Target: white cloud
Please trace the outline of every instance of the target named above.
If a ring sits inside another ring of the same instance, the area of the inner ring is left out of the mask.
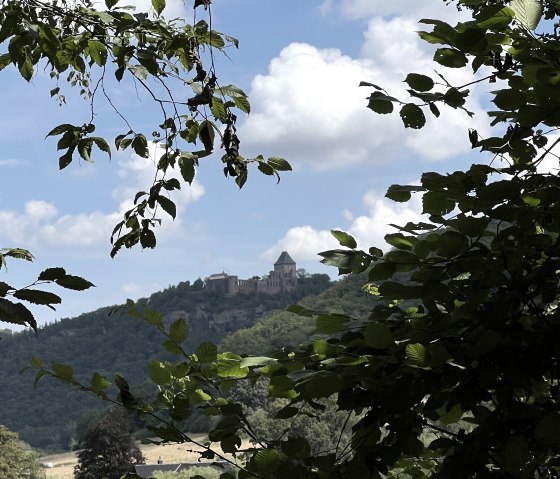
[[[167,19],[173,19],[178,17],[182,18],[186,18],[187,12],[185,2],[181,0],[167,0],[165,8],[162,14]],[[136,12],[148,12],[152,11],[152,4],[151,0],[127,0],[122,2],[123,5],[128,5],[136,7]]]
[[[112,195],[116,202],[115,209],[109,212],[93,211],[76,214],[60,214],[55,205],[41,200],[32,200],[25,203],[23,213],[7,210],[0,210],[0,221],[3,225],[0,237],[3,241],[12,241],[21,246],[35,246],[39,241],[63,246],[86,247],[97,245],[107,245],[113,228],[122,218],[124,213],[132,207],[134,196],[139,189],[146,189],[151,185],[156,171],[155,162],[161,153],[159,147],[150,144],[150,159],[142,158],[134,154],[120,158],[117,174],[122,182],[113,190]],[[160,239],[180,227],[182,214],[187,205],[198,200],[204,193],[204,187],[196,181],[190,186],[181,181],[183,189],[171,193],[171,198],[177,206],[177,217],[174,222],[167,214],[160,210],[158,214],[163,220],[163,225],[158,231]],[[175,175],[169,174],[168,179]]]
[[[329,14],[337,14],[340,12],[346,17],[350,19],[369,19],[373,17],[382,17],[401,16],[415,19],[416,21],[422,18],[436,18],[448,21],[458,20],[460,14],[454,5],[446,6],[443,1],[425,0],[397,0],[387,1],[357,0],[325,0],[319,9],[324,15]]]
[[[157,283],[141,284],[133,282],[122,284],[121,289],[125,296],[130,299],[136,300],[142,297],[148,297],[156,291],[158,291],[162,289],[161,285],[157,284]]]
[[[44,219],[52,218],[58,214],[57,208],[53,205],[47,202],[40,200],[33,200],[26,202],[24,207],[25,213],[29,218]]]
[[[0,160],[0,168],[7,167],[15,167],[25,165],[25,161],[18,159],[4,159]]]
[[[319,49],[308,44],[292,43],[270,62],[268,74],[254,77],[250,93],[253,109],[251,115],[239,129],[245,145],[257,150],[265,149],[288,157],[294,165],[310,164],[316,169],[335,169],[366,161],[379,164],[415,156],[430,160],[445,160],[470,150],[467,129],[473,127],[483,134],[485,130],[483,113],[478,104],[476,90],[469,101],[469,108],[479,114],[473,120],[462,111],[441,107],[441,117],[436,120],[426,108],[427,126],[419,131],[405,130],[397,111],[390,115],[378,115],[366,108],[366,98],[373,90],[357,86],[362,80],[383,86],[391,95],[407,99],[406,84],[402,82],[408,72],[425,73],[434,77],[433,49],[421,41],[415,32],[419,27],[410,19],[394,18],[387,20],[377,17],[370,21],[364,39],[360,58],[351,58],[337,49]],[[472,81],[472,76],[467,69],[441,69],[452,84],[460,85]]]
[[[372,246],[380,247],[383,251],[387,251],[387,246],[384,240],[384,235],[398,231],[389,224],[404,225],[408,222],[418,222],[422,220],[421,213],[421,197],[415,194],[407,204],[393,202],[371,191],[364,195],[363,202],[369,213],[355,217],[346,209],[343,213],[343,217],[350,223],[340,227],[331,228],[348,232],[356,239],[359,248],[367,249]],[[265,259],[270,260],[277,256],[282,251],[286,250],[300,261],[317,259],[317,254],[323,251],[340,247],[338,243],[331,234],[329,230],[319,230],[307,225],[290,228],[282,239],[263,253]]]

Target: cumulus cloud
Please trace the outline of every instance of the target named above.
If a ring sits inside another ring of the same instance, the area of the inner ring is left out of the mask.
[[[363,203],[367,210],[367,214],[355,216],[347,210],[342,213],[347,222],[341,226],[332,228],[348,232],[356,239],[359,248],[366,249],[372,246],[377,246],[385,251],[387,246],[384,240],[384,235],[398,231],[389,224],[403,225],[409,222],[418,222],[422,220],[421,211],[421,197],[416,195],[406,204],[392,202],[372,191],[370,191],[363,196]],[[282,251],[286,250],[300,261],[316,260],[319,252],[340,247],[338,243],[331,234],[329,230],[316,229],[309,225],[290,228],[282,239],[265,251],[262,256],[268,260],[275,258]]]
[[[429,160],[444,160],[466,152],[471,148],[466,133],[469,127],[474,127],[481,133],[485,132],[484,119],[476,94],[470,99],[469,108],[479,115],[473,120],[462,111],[442,107],[439,120],[426,111],[428,124],[423,130],[406,132],[397,113],[389,115],[377,115],[366,108],[366,98],[373,90],[358,86],[362,80],[383,86],[392,96],[408,98],[403,80],[408,72],[424,73],[434,76],[433,49],[421,41],[415,32],[419,28],[412,19],[374,17],[368,24],[359,58],[353,58],[336,49],[319,49],[309,44],[293,43],[284,48],[271,62],[267,74],[256,76],[252,83],[250,95],[254,111],[240,129],[244,143],[257,150],[273,151],[290,158],[295,165],[310,164],[316,169],[334,169],[365,162],[380,164],[398,159],[403,160],[413,155]],[[471,74],[463,69],[453,70],[441,67],[441,71],[452,84],[460,85],[472,80]]]
[[[23,212],[0,210],[0,221],[3,225],[1,237],[3,241],[10,241],[22,246],[33,246],[40,242],[68,246],[82,246],[107,245],[113,228],[122,218],[124,213],[132,207],[134,196],[139,189],[145,189],[151,185],[156,170],[155,162],[161,153],[158,146],[151,144],[150,149],[150,158],[142,158],[134,154],[121,157],[117,174],[122,182],[111,192],[116,204],[113,211],[107,212],[97,210],[78,214],[61,215],[54,204],[40,200],[32,200],[25,203]],[[195,180],[191,186],[184,185],[180,191],[173,192],[172,198],[177,207],[177,218],[173,223],[166,213],[160,211],[160,215],[164,221],[159,233],[164,238],[181,225],[181,215],[187,205],[198,200],[204,193],[204,187]]]
[[[320,7],[320,11],[325,15],[342,13],[346,18],[353,19],[369,19],[373,17],[382,17],[399,16],[412,18],[416,20],[423,18],[434,18],[443,19],[450,21],[459,19],[460,14],[454,6],[446,6],[442,1],[438,2],[433,0],[393,0],[389,2],[373,2],[370,0],[325,0]]]

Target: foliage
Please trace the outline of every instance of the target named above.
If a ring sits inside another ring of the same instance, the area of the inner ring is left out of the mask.
[[[183,186],[193,184],[199,160],[213,153],[218,144],[223,152],[221,159],[224,174],[234,178],[240,188],[247,182],[249,164],[255,163],[260,173],[280,179],[280,172],[291,171],[290,164],[278,156],[266,159],[261,155],[251,159],[240,155],[240,141],[236,132],[237,113],[249,114],[250,106],[246,94],[236,86],[220,83],[214,61],[214,54],[239,45],[236,39],[212,29],[211,1],[193,1],[193,25],[180,20],[169,21],[164,18],[165,0],[152,0],[153,15],[135,12],[133,7],[119,4],[119,0],[105,0],[103,8],[91,0],[67,1],[8,0],[0,2],[0,46],[0,71],[12,64],[28,83],[36,76],[49,72],[53,85],[50,93],[62,106],[66,101],[65,88],[76,89],[90,107],[82,125],[63,123],[52,128],[45,136],[58,138],[57,149],[64,151],[59,160],[60,170],[68,167],[75,157],[92,163],[94,147],[111,157],[111,141],[117,150],[129,149],[144,159],[152,156],[156,167],[153,183],[135,195],[134,205],[114,228],[111,238],[113,257],[123,246],[129,248],[139,244],[143,248],[154,248],[156,244],[155,228],[161,223],[162,212],[174,219],[178,210],[170,195],[183,187],[173,171],[183,180]],[[53,308],[62,301],[55,293],[32,288],[37,285],[55,283],[65,288],[82,290],[92,286],[87,280],[66,274],[62,268],[50,268],[29,286],[20,289],[0,282],[0,321],[37,328],[36,320],[25,305],[8,300],[7,296]],[[130,82],[160,109],[161,117],[142,131],[118,108],[118,102],[109,95],[111,81]],[[99,105],[102,101],[123,123],[123,130],[110,139],[96,134]],[[33,260],[32,254],[23,248],[2,248],[0,252],[0,270],[7,258]],[[208,19],[195,21],[200,6],[204,7]]]
[[[0,321],[30,327],[37,332],[37,322],[30,310],[21,302],[5,299],[11,297],[33,304],[46,306],[54,310],[56,305],[61,303],[61,298],[57,294],[34,287],[54,284],[63,288],[81,291],[95,286],[90,282],[78,276],[67,274],[64,268],[48,268],[41,272],[36,280],[29,285],[21,288],[16,288],[4,282],[0,282]],[[33,257],[29,251],[19,248],[5,248],[0,250],[0,269],[6,266],[6,258],[14,258],[32,261]]]
[[[421,20],[428,30],[419,33],[425,41],[438,45],[433,59],[440,67],[473,69],[473,81],[463,85],[451,85],[440,72],[436,78],[413,72],[406,77],[411,100],[399,100],[377,85],[362,83],[374,90],[367,106],[378,114],[389,114],[398,106],[404,127],[418,129],[426,124],[425,110],[437,118],[444,107],[467,111],[468,86],[474,83],[488,86],[494,109],[488,112],[495,137],[482,138],[473,129],[469,133],[473,148],[480,150],[482,162],[449,174],[424,173],[419,186],[393,185],[386,196],[401,203],[421,193],[426,222],[397,226],[399,232],[385,237],[393,249],[385,254],[376,247],[361,252],[350,235],[333,231],[342,248],[322,253],[324,263],[337,267],[342,275],[367,272],[371,297],[370,315],[364,319],[340,312],[326,313],[299,305],[288,309],[297,315],[314,318],[318,335],[308,344],[257,357],[218,351],[212,343],[203,343],[192,353],[182,348],[188,329],[180,320],[168,327],[152,312],[129,305],[129,313],[153,325],[164,336],[166,348],[177,356],[177,361],[153,361],[149,374],[161,390],[155,403],[138,403],[122,382],[117,384],[124,406],[142,416],[158,417],[158,411],[166,410],[172,419],[153,429],[163,441],[196,442],[176,425],[196,408],[217,419],[202,456],[220,458],[238,467],[240,479],[286,477],[339,479],[344,477],[531,478],[560,476],[559,350],[558,273],[560,269],[560,179],[554,170],[545,170],[545,160],[558,161],[553,149],[559,144],[560,102],[558,54],[560,6],[554,0],[542,1],[542,9],[532,0],[495,1],[459,0],[458,5],[473,14],[471,19],[453,26],[438,19]],[[227,390],[242,377],[256,382],[260,376],[267,379],[269,396],[289,400],[274,419],[295,419],[307,406],[321,410],[320,400],[335,397],[339,410],[361,414],[352,429],[352,441],[324,454],[312,454],[307,440],[299,436],[259,437],[239,403],[227,400]],[[52,375],[102,396],[109,383],[95,378],[83,384],[70,375],[38,367],[39,375]],[[240,452],[242,434],[252,437],[256,447]],[[545,32],[535,30],[541,22]],[[222,452],[235,454],[234,460]]]
[[[143,457],[131,434],[132,430],[131,423],[122,409],[112,409],[100,419],[92,423],[88,429],[85,439],[85,448],[78,452],[78,464],[75,468],[74,478],[79,479],[89,479],[90,477],[112,479],[118,479],[127,472],[133,472],[133,464],[143,462]]]
[[[210,155],[218,144],[223,152],[221,159],[224,175],[233,177],[240,188],[247,181],[248,164],[255,163],[263,174],[280,178],[278,173],[292,169],[284,159],[274,157],[266,159],[260,155],[249,160],[239,153],[240,141],[236,132],[237,112],[249,113],[250,105],[244,92],[236,86],[220,83],[214,59],[216,53],[238,45],[237,40],[213,29],[210,2],[193,1],[193,25],[180,20],[167,21],[164,16],[165,0],[152,0],[153,15],[135,11],[116,0],[107,0],[103,6],[89,0],[46,2],[39,0],[3,1],[0,7],[0,41],[7,46],[0,56],[0,70],[12,64],[28,83],[41,70],[49,72],[54,85],[49,94],[63,104],[65,87],[76,88],[91,107],[91,112],[82,125],[64,123],[51,129],[46,137],[58,137],[57,149],[64,151],[59,160],[60,169],[66,168],[76,156],[87,162],[92,161],[94,147],[111,156],[111,148],[108,139],[94,134],[97,128],[94,123],[100,102],[104,101],[123,122],[123,129],[112,140],[117,150],[130,149],[142,157],[150,157],[150,143],[158,146],[156,159],[157,172],[154,182],[135,196],[134,206],[114,228],[112,256],[123,246],[128,248],[139,243],[144,248],[155,248],[156,240],[153,230],[161,221],[159,216],[162,211],[174,219],[177,207],[169,195],[182,187],[178,179],[170,177],[171,170],[176,169],[185,183],[190,185],[194,179],[199,159]],[[142,131],[119,109],[118,102],[109,96],[108,88],[113,80],[131,83],[160,109],[161,117]],[[206,19],[196,20],[200,5],[204,7]]]
[[[45,474],[43,468],[37,461],[38,455],[27,447],[19,439],[17,433],[12,432],[4,426],[0,426],[0,476],[4,479],[45,479]]]

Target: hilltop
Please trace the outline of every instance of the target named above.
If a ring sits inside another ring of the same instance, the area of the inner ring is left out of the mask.
[[[41,357],[45,362],[53,361],[72,365],[77,377],[87,379],[95,370],[111,378],[117,372],[123,374],[131,384],[140,384],[147,379],[147,365],[151,359],[165,357],[160,339],[148,325],[126,315],[123,308],[113,305],[72,318],[67,318],[40,329],[37,334],[27,331],[8,336],[4,334],[0,343],[0,403],[2,407],[1,423],[18,432],[21,438],[36,448],[52,452],[69,449],[75,444],[77,427],[82,427],[89,414],[105,406],[96,397],[76,391],[46,377],[33,390],[33,376],[29,373],[19,374],[22,368],[29,365],[33,356]],[[138,301],[160,312],[169,319],[182,315],[187,318],[190,331],[188,347],[192,348],[200,342],[208,339],[217,343],[233,332],[250,327],[259,320],[307,297],[317,295],[333,284],[327,275],[300,275],[297,279],[297,288],[274,295],[262,293],[229,295],[206,289],[202,280],[183,282]]]

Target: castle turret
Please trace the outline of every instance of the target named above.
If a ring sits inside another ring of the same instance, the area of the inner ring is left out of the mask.
[[[296,264],[295,262],[286,251],[283,251],[278,259],[274,264],[274,271],[278,277],[287,278],[296,278]]]

